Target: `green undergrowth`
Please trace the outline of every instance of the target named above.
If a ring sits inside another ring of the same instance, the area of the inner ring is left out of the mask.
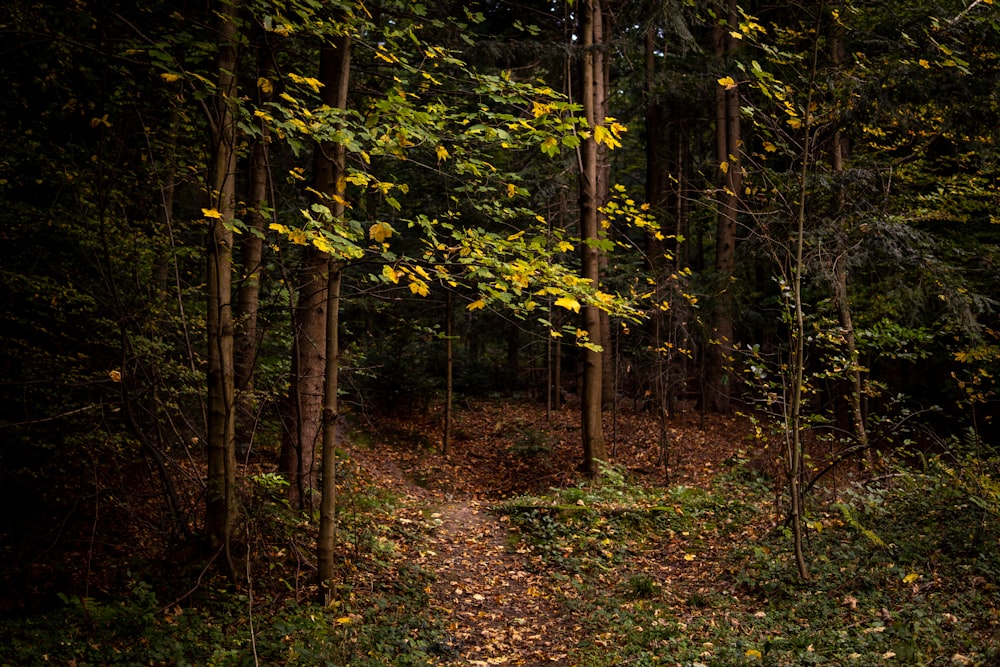
[[[585,485],[512,500],[497,510],[509,516],[517,536],[510,546],[535,554],[553,577],[573,582],[564,602],[582,628],[573,660],[582,665],[667,665],[721,667],[736,665],[1000,665],[1000,598],[997,587],[1000,570],[1000,526],[995,509],[996,472],[935,459],[916,470],[901,471],[826,501],[810,500],[808,555],[812,579],[799,582],[786,529],[772,519],[774,493],[738,461],[707,490],[683,487],[656,491],[634,485],[614,472],[601,487]]]
[[[340,541],[342,548],[332,604],[326,606],[311,602],[318,597],[311,581],[313,571],[300,547],[315,538],[314,522],[290,510],[270,483],[261,484],[247,504],[254,511],[250,533],[256,536],[252,586],[245,579],[238,588],[199,565],[195,569],[204,576],[196,587],[179,586],[183,596],[169,586],[155,587],[133,572],[127,594],[111,601],[62,594],[62,604],[43,614],[0,620],[0,666],[55,665],[93,666],[106,665],[290,665],[347,667],[425,665],[450,649],[440,622],[427,614],[427,589],[434,575],[414,565],[407,555],[412,545],[420,544],[431,527],[418,515],[400,522],[402,507],[395,497],[354,476],[345,463],[341,489]]]
[[[510,500],[495,508],[511,525],[509,549],[528,555],[540,573],[552,578],[575,642],[568,663],[587,667],[664,665],[688,667],[827,665],[898,665],[947,666],[1000,664],[1000,527],[997,499],[998,462],[956,457],[921,460],[920,465],[808,504],[810,581],[798,581],[784,526],[773,517],[774,490],[736,458],[708,490],[684,485],[667,489],[640,485],[614,469],[606,469],[600,484],[588,483]],[[254,495],[255,554],[267,554],[252,563],[253,585],[234,588],[209,574],[189,596],[153,586],[134,572],[126,595],[110,601],[65,594],[61,605],[43,614],[0,621],[0,665],[424,665],[449,663],[457,658],[443,620],[435,617],[428,593],[434,575],[413,562],[434,527],[421,511],[355,477],[346,463],[343,468],[340,526],[341,566],[331,606],[314,605],[305,553],[315,522],[289,511],[266,483]]]

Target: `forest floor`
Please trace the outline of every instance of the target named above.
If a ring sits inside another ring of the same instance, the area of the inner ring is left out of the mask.
[[[49,605],[0,618],[0,664],[102,665],[106,664],[325,665],[364,667],[450,667],[504,664],[597,667],[793,667],[810,664],[858,667],[916,665],[941,667],[1000,665],[1000,542],[992,468],[955,450],[945,459],[910,457],[923,465],[913,473],[898,463],[864,467],[852,459],[821,473],[843,445],[831,438],[809,440],[809,478],[822,480],[808,496],[808,580],[798,573],[781,507],[782,485],[773,448],[756,438],[749,420],[684,411],[662,422],[653,414],[624,409],[604,414],[610,463],[598,482],[582,476],[578,409],[552,411],[527,402],[492,399],[464,404],[456,411],[450,456],[442,455],[440,412],[414,417],[380,415],[372,424],[350,416],[338,472],[338,568],[329,604],[319,605],[313,556],[317,529],[313,516],[289,509],[266,452],[246,470],[246,583],[236,588],[201,559],[153,558],[157,494],[122,494],[135,505],[106,503],[78,529],[57,528],[86,549],[66,552],[63,580],[38,569],[19,591],[8,587],[3,596],[13,603],[48,598]],[[192,461],[191,480],[204,472]],[[124,471],[144,484],[148,477]]]
[[[549,413],[537,405],[491,402],[456,412],[450,456],[436,454],[441,427],[437,420],[396,420],[379,426],[385,442],[349,447],[350,456],[360,473],[376,485],[400,494],[396,521],[430,526],[425,539],[407,556],[434,576],[428,589],[429,609],[447,625],[446,640],[436,648],[442,664],[497,664],[560,665],[577,664],[571,654],[584,641],[598,650],[613,638],[609,630],[583,623],[573,602],[581,596],[582,578],[558,574],[545,566],[543,555],[523,540],[507,515],[492,510],[511,497],[546,492],[583,483],[576,469],[581,459],[578,411],[568,408]],[[633,483],[649,488],[708,487],[717,471],[748,446],[752,431],[745,420],[683,412],[665,421],[669,466],[662,466],[661,425],[653,414],[624,411],[605,417],[611,463]],[[691,536],[685,535],[630,550],[626,558],[599,578],[611,590],[638,572],[664,595],[682,602],[713,586],[720,564],[715,556],[733,546],[700,542],[696,560],[685,547]]]

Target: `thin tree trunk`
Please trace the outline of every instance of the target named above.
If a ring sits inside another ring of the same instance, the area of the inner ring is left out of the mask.
[[[706,385],[703,400],[707,409],[724,413],[730,412],[731,384],[728,369],[733,348],[733,314],[734,304],[730,290],[735,264],[735,244],[739,191],[741,187],[741,166],[738,160],[741,138],[738,91],[736,87],[728,88],[719,86],[716,92],[716,149],[720,181],[717,218],[715,271],[720,282],[713,337],[706,350]],[[728,0],[728,21],[727,25],[717,24],[714,30],[715,52],[721,61],[737,49],[736,40],[729,35],[730,26],[736,25],[738,18],[736,0]]]
[[[869,443],[862,405],[863,393],[862,372],[848,293],[848,275],[845,256],[841,255],[834,261],[833,274],[835,297],[841,327],[844,331],[845,342],[851,366],[849,370],[851,389],[848,399],[854,433],[858,445],[862,448],[866,460],[870,461]],[[839,130],[834,133],[831,151],[833,172],[842,179],[847,151],[847,140]],[[835,65],[841,66],[846,58],[843,30],[838,22],[833,22],[831,29],[831,57]],[[837,214],[841,215],[846,204],[842,187],[838,192],[836,203]],[[838,3],[842,10],[844,3]]]
[[[237,28],[237,3],[222,2],[218,8],[220,49],[217,63],[218,81],[214,122],[214,157],[211,175],[212,209],[219,214],[208,217],[207,258],[208,407],[206,532],[213,549],[221,550],[223,567],[230,578],[236,577],[231,554],[231,540],[236,507],[235,406],[232,301],[232,258],[233,240],[232,221],[235,215],[236,126],[233,106],[236,102]]]
[[[594,97],[595,121],[599,124],[603,124],[609,115],[608,91],[610,87],[610,58],[606,51],[605,37],[609,32],[605,15],[599,0],[597,9],[594,14]],[[617,399],[617,392],[615,368],[617,351],[611,331],[612,327],[609,312],[600,309],[599,314],[601,322],[602,366],[601,403],[603,408],[613,406]],[[610,149],[604,144],[598,144],[598,161],[596,194],[599,224],[603,216],[601,212],[607,205],[610,197]],[[609,267],[609,258],[607,252],[598,251],[599,276],[607,275]],[[610,228],[603,230],[600,224],[597,232],[606,236],[613,232]]]
[[[332,590],[329,584],[334,575],[336,532],[336,436],[339,417],[338,399],[339,385],[339,314],[341,294],[342,268],[337,260],[330,258],[327,263],[327,290],[325,355],[326,363],[324,378],[324,399],[322,416],[323,432],[320,520],[320,528],[317,546],[318,581],[325,602],[329,603]],[[333,108],[347,108],[352,43],[350,36],[341,36],[336,39],[331,47],[324,48],[321,54],[321,80],[326,85],[322,100]],[[325,193],[331,195],[330,207],[335,221],[342,219],[345,213],[343,176],[346,172],[346,147],[338,143],[316,152],[331,155],[325,175]]]
[[[442,445],[443,455],[447,458],[451,453],[451,439],[453,416],[453,403],[454,383],[453,379],[454,361],[454,346],[453,342],[454,332],[453,297],[449,290],[446,300],[445,336],[446,340],[446,391],[444,409],[444,419]]]
[[[235,383],[237,394],[237,435],[239,448],[247,453],[251,449],[254,426],[254,374],[259,344],[258,321],[261,275],[265,231],[267,227],[268,190],[270,185],[270,171],[268,155],[269,130],[266,122],[259,123],[260,135],[253,144],[250,157],[250,175],[247,202],[248,214],[246,223],[251,232],[240,236],[241,259],[243,275],[237,293],[234,319],[236,327],[235,354]],[[270,52],[264,46],[258,54],[258,79],[269,82],[274,73],[270,63]],[[270,84],[258,85],[259,105],[263,106],[272,98]]]
[[[337,495],[336,484],[337,466],[336,437],[339,418],[338,392],[339,388],[339,313],[342,276],[341,268],[332,258],[329,263],[328,293],[330,297],[327,310],[326,366],[324,383],[323,428],[323,441],[321,465],[321,486],[319,535],[317,541],[317,575],[322,603],[330,604],[333,592],[330,583],[335,574],[336,522]]]
[[[294,508],[307,509],[311,503],[311,490],[315,488],[315,451],[322,435],[321,423],[325,366],[326,314],[328,299],[328,256],[314,247],[305,249],[304,265],[301,269],[294,312],[294,334],[289,407],[291,414],[290,427],[283,439],[279,465],[289,481],[289,503]]]
[[[584,351],[583,374],[581,393],[581,425],[584,455],[583,469],[594,477],[600,473],[598,461],[607,461],[607,452],[602,423],[602,355],[598,348],[602,343],[600,309],[590,305],[582,307],[582,329],[588,333],[589,345]],[[595,243],[599,238],[599,155],[597,143],[592,135],[581,143],[580,196],[582,277],[589,280],[594,287],[599,286],[599,254]],[[600,24],[596,20],[601,11],[600,0],[582,0],[580,6],[582,22],[580,34],[582,50],[581,62],[582,98],[585,117],[590,128],[595,127],[603,118],[597,119],[597,113],[602,107],[595,98],[595,93],[603,88],[596,80],[603,75],[597,68],[596,55],[604,36],[597,31]]]
[[[794,318],[791,369],[791,395],[790,416],[787,426],[791,436],[788,457],[789,487],[791,506],[790,520],[792,525],[794,554],[799,577],[803,580],[809,580],[810,574],[804,551],[804,514],[802,488],[804,445],[802,441],[804,400],[803,395],[805,377],[804,372],[805,359],[804,348],[806,329],[802,293],[802,275],[804,268],[804,234],[806,214],[807,181],[812,145],[812,123],[811,106],[818,60],[819,40],[815,41],[803,123],[804,132],[801,165],[798,181],[799,194],[794,243],[794,262],[792,266],[792,282]]]

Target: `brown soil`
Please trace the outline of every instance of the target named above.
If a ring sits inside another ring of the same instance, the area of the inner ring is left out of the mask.
[[[512,495],[574,484],[578,481],[578,414],[571,410],[556,411],[548,421],[544,410],[533,406],[489,403],[461,412],[456,421],[451,457],[435,453],[441,429],[434,419],[382,422],[377,445],[353,448],[350,456],[363,474],[372,476],[372,482],[400,493],[405,505],[400,515],[422,516],[434,526],[425,546],[414,557],[437,577],[429,589],[432,610],[448,619],[449,638],[441,664],[462,665],[516,664],[521,665],[568,665],[570,649],[585,631],[600,646],[601,629],[581,628],[568,605],[577,595],[572,578],[552,576],[508,528],[508,518],[489,511],[493,502]],[[740,420],[715,417],[707,421],[689,412],[667,422],[669,469],[662,465],[660,424],[649,414],[621,413],[614,424],[608,415],[609,449],[616,455],[612,462],[643,483],[654,485],[705,485],[738,449],[750,446],[748,426]],[[700,587],[713,564],[706,559],[693,564],[679,547],[665,543],[657,554],[648,554],[636,565],[679,598]]]

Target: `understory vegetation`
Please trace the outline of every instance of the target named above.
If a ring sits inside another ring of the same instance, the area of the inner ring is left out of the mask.
[[[656,492],[623,485],[613,490],[567,489],[543,499],[525,498],[503,508],[557,576],[574,577],[580,594],[570,605],[588,632],[578,648],[579,664],[719,665],[884,664],[954,665],[991,664],[1000,656],[1000,621],[995,584],[1000,563],[1000,535],[993,515],[981,506],[982,497],[954,487],[951,469],[935,459],[924,472],[902,469],[869,486],[856,486],[822,505],[810,521],[809,551],[813,556],[813,582],[798,581],[785,529],[774,515],[772,490],[738,461],[707,490],[681,487]],[[539,505],[547,500],[574,500],[580,512],[570,507]]]
[[[754,442],[716,433],[715,458],[692,456],[687,465],[704,473],[669,485],[631,459],[637,472],[607,466],[600,482],[570,481],[488,501],[489,521],[507,529],[504,552],[523,557],[538,583],[524,594],[559,606],[564,616],[556,627],[566,652],[560,664],[591,665],[988,665],[1000,658],[1000,616],[996,587],[1000,565],[996,478],[1000,461],[966,450],[974,441],[877,470],[854,469],[852,463],[814,488],[808,500],[807,541],[813,579],[799,580],[783,516],[780,481],[754,462]],[[265,556],[245,559],[249,585],[234,591],[226,581],[199,570],[174,586],[146,582],[149,572],[129,572],[128,592],[112,600],[65,595],[47,612],[4,622],[0,637],[0,664],[286,665],[459,665],[466,647],[451,633],[448,606],[435,601],[434,540],[444,499],[470,490],[450,485],[441,457],[404,435],[423,426],[397,426],[389,440],[358,436],[357,457],[341,451],[340,563],[333,604],[316,606],[307,553],[316,528],[282,500],[279,482],[265,474],[254,480],[255,523],[244,529]],[[538,409],[531,419],[518,419],[501,454],[511,467],[558,457],[561,426],[547,427]],[[466,461],[475,464],[489,438],[469,437]],[[552,451],[517,449],[525,436],[552,444]],[[398,478],[390,485],[364,468],[388,466]],[[475,484],[494,478],[498,468],[491,466]],[[469,537],[471,559],[483,547]]]

